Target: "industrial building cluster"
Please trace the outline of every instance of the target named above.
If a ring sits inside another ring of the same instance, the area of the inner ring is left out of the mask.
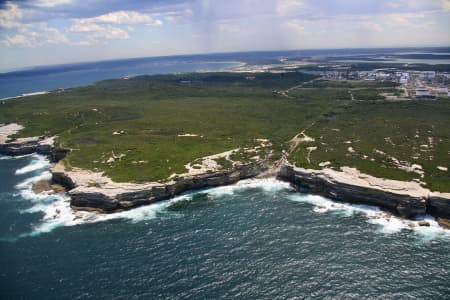
[[[385,68],[368,71],[356,71],[347,69],[340,66],[336,66],[332,70],[320,71],[315,73],[331,80],[356,80],[379,81],[384,81],[388,80],[400,83],[406,97],[411,98],[425,98],[432,99],[438,97],[450,97],[449,86],[450,88],[450,73],[445,72],[427,71],[403,70],[395,68]]]

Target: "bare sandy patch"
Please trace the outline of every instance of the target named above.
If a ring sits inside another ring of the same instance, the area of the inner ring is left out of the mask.
[[[5,143],[8,139],[8,136],[13,135],[20,131],[20,130],[24,128],[23,126],[15,123],[11,123],[6,125],[0,126],[0,144],[1,144]]]

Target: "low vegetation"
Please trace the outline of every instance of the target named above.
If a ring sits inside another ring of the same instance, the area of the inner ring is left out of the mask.
[[[375,176],[405,180],[419,180],[434,190],[450,191],[450,173],[437,167],[450,167],[450,100],[394,102],[383,101],[382,93],[397,93],[396,84],[389,82],[334,82],[316,79],[311,75],[293,72],[282,74],[260,73],[201,73],[174,75],[142,76],[129,79],[107,80],[88,86],[8,101],[0,108],[0,123],[16,122],[26,126],[17,136],[58,135],[58,145],[72,150],[65,160],[67,167],[79,167],[103,172],[114,180],[140,182],[164,180],[175,173],[181,174],[187,171],[185,165],[199,158],[235,149],[252,149],[259,146],[261,139],[268,140],[271,145],[255,152],[237,151],[230,155],[230,160],[219,158],[215,161],[225,169],[231,168],[233,160],[245,162],[270,153],[273,160],[281,158],[282,149],[290,151],[288,159],[299,166],[312,168],[350,166]],[[311,138],[292,146],[291,139],[302,131]]]

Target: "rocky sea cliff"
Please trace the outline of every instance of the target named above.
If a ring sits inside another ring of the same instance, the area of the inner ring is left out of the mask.
[[[251,163],[238,165],[226,170],[210,171],[200,174],[180,176],[163,183],[134,184],[130,183],[116,183],[101,174],[79,169],[66,170],[61,162],[69,150],[54,148],[54,138],[34,137],[35,138],[18,139],[7,143],[5,139],[0,144],[0,154],[14,156],[35,153],[46,155],[51,162],[56,163],[52,170],[52,183],[64,186],[71,199],[71,208],[78,210],[94,210],[104,213],[110,213],[125,210],[171,198],[184,192],[191,190],[232,184],[243,179],[257,177],[273,167],[268,160],[261,159]],[[273,173],[279,179],[289,182],[298,188],[299,192],[315,194],[339,201],[378,206],[404,218],[413,218],[418,215],[427,213],[438,218],[442,226],[448,227],[450,216],[450,194],[432,192],[416,183],[382,179],[363,174],[352,168],[344,168],[340,171],[328,169],[318,170],[305,169],[294,167],[284,160]]]
[[[320,195],[335,200],[360,204],[366,204],[378,206],[404,218],[414,218],[415,216],[428,213],[439,218],[450,218],[450,194],[433,192],[420,186],[418,183],[382,179],[363,174],[352,168],[342,168],[342,172],[329,169],[319,170],[313,170],[298,168],[288,164],[284,164],[281,168],[278,174],[279,179],[288,181],[295,185],[300,192],[305,192]]]

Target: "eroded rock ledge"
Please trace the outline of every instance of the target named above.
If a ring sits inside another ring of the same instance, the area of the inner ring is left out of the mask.
[[[279,179],[287,181],[297,186],[300,191],[320,195],[340,201],[373,205],[389,210],[398,215],[408,218],[413,217],[418,214],[428,213],[438,218],[443,226],[450,227],[450,193],[436,193],[424,188],[417,183],[382,179],[363,174],[355,169],[343,167],[341,172],[330,169],[316,170],[297,168],[284,161],[275,173]],[[130,183],[117,183],[99,173],[79,169],[65,170],[62,162],[56,164],[52,169],[52,181],[65,187],[71,198],[71,205],[74,209],[93,210],[109,213],[139,206],[170,198],[183,192],[195,189],[231,184],[243,179],[255,177],[270,169],[272,175],[274,170],[269,161],[261,159],[252,163],[233,166],[231,170],[217,170],[195,174],[184,174],[165,183],[134,184]],[[54,137],[38,137],[18,139],[7,143],[8,137],[24,127],[17,124],[0,125],[0,154],[12,156],[23,155],[35,153],[46,155],[53,162],[57,162],[64,158],[68,150],[54,148]]]
[[[383,179],[364,174],[353,168],[343,167],[341,172],[330,169],[316,170],[298,168],[288,164],[284,164],[281,168],[277,177],[293,184],[302,192],[307,192],[324,196],[331,199],[353,203],[374,205],[388,210],[396,214],[406,218],[411,218],[419,214],[429,213],[435,217],[450,218],[450,193],[436,193],[422,187],[417,183]]]
[[[153,203],[157,201],[168,199],[187,191],[197,189],[231,184],[243,179],[254,177],[268,169],[267,161],[262,161],[241,165],[236,167],[231,170],[224,170],[201,174],[180,177],[176,180],[172,180],[165,183],[150,183],[146,184],[118,183],[113,182],[108,178],[103,176],[99,173],[95,173],[84,170],[65,171],[60,164],[55,166],[52,171],[53,175],[53,181],[67,187],[71,198],[71,204],[72,208],[80,210],[97,210],[101,212],[109,213],[119,211]]]
[[[54,141],[55,137],[47,137],[43,136],[41,137],[22,138],[16,139],[12,142],[0,142],[0,155],[15,156],[26,155],[35,153],[47,156],[51,162],[56,162],[64,158],[68,151],[64,149],[54,149]]]

